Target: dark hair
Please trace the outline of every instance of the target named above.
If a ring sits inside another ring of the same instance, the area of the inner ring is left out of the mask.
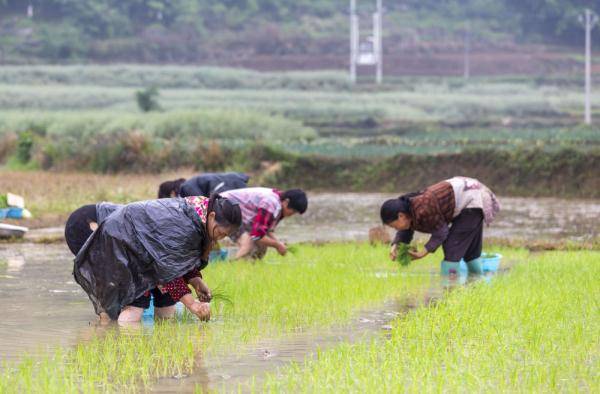
[[[402,213],[410,215],[411,205],[410,199],[415,196],[419,195],[421,193],[409,193],[399,197],[395,199],[390,199],[384,202],[380,210],[380,215],[381,219],[384,224],[388,224],[398,219],[398,214]]]
[[[299,189],[291,189],[284,192],[281,196],[282,201],[287,199],[289,200],[288,207],[296,211],[301,214],[302,214],[307,210],[308,202],[306,194],[303,190]]]
[[[158,198],[170,198],[172,193],[175,192],[177,196],[179,196],[181,185],[187,180],[183,178],[171,181],[167,181],[160,184],[158,192]]]
[[[219,226],[233,227],[234,231],[242,225],[242,219],[241,210],[238,204],[216,193],[215,193],[210,196],[207,213],[215,212],[215,220]]]

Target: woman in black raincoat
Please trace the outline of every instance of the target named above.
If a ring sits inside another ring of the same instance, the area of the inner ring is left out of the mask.
[[[123,321],[139,321],[145,307],[149,306],[150,292],[158,298],[166,293],[171,299],[166,301],[171,307],[179,298],[190,311],[203,319],[207,319],[211,313],[207,303],[192,298],[187,284],[194,278],[201,278],[200,271],[206,266],[212,245],[238,229],[241,223],[241,213],[238,205],[218,195],[213,195],[210,199],[203,197],[193,197],[151,200],[122,205],[100,203],[95,206],[85,206],[74,212],[68,220],[65,231],[68,245],[75,254],[74,277],[88,295],[99,315],[106,314],[112,319]],[[206,302],[210,299],[210,290],[205,286],[194,286]],[[81,246],[81,235],[95,227],[94,222],[97,226]]]

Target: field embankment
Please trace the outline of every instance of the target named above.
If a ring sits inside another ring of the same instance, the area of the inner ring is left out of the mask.
[[[281,171],[275,175],[276,183],[287,185],[300,184],[312,190],[383,191],[396,191],[419,190],[435,180],[446,179],[458,174],[465,174],[480,179],[491,186],[498,194],[510,196],[542,196],[600,198],[600,180],[598,176],[598,169],[600,165],[600,151],[583,153],[570,149],[548,152],[541,150],[528,150],[498,151],[489,149],[469,151],[458,154],[420,155],[399,155],[391,158],[374,161],[353,159],[337,159],[312,157],[296,157],[287,162],[282,162]]]

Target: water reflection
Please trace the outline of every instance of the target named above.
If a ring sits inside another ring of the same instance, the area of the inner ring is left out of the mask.
[[[96,329],[92,326],[97,320],[86,294],[72,279],[72,257],[64,245],[37,245],[18,244],[0,246],[0,260],[4,261],[0,266],[7,275],[0,275],[0,297],[3,301],[0,323],[0,357],[4,360],[15,359],[24,352],[44,351],[59,345],[72,345],[77,343],[80,333]]]

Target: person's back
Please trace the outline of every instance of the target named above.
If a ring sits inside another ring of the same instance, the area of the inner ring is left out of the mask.
[[[274,189],[262,187],[253,187],[251,188],[237,189],[231,190],[221,193],[222,196],[238,203],[241,209],[243,225],[249,226],[257,214],[259,210],[267,210],[274,218],[278,217],[281,211],[281,206],[280,195]]]
[[[184,182],[179,189],[179,194],[181,197],[196,196],[203,196],[208,197],[213,193],[221,193],[230,190],[246,188],[250,177],[247,174],[230,172],[232,173],[206,173],[192,178]]]

